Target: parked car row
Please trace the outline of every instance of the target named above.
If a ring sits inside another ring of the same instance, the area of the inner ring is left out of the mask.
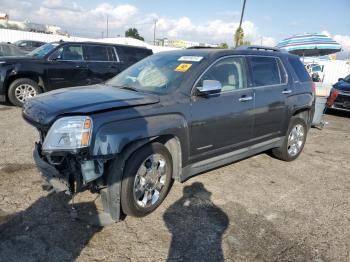
[[[306,64],[305,66],[310,76],[314,82],[323,82],[325,76],[324,71],[324,66],[318,65],[320,64],[312,63],[310,64]]]
[[[350,111],[350,75],[349,75],[344,78],[340,78],[336,84],[334,84],[327,101],[327,107],[331,109],[333,109],[345,111]]]
[[[0,43],[0,59],[1,57],[14,56],[22,56],[27,54],[28,52],[25,51],[12,44],[8,43]]]
[[[25,56],[17,57],[6,57],[0,58],[0,102],[4,102],[8,99],[11,103],[18,106],[22,106],[27,99],[35,96],[41,93],[60,88],[96,84],[108,80],[136,62],[152,54],[152,50],[141,47],[108,44],[88,42],[55,42],[45,44],[34,50]]]
[[[30,40],[20,40],[13,43],[13,44],[22,49],[28,52],[33,50],[45,44],[46,42]]]
[[[293,161],[302,152],[314,113],[315,97],[315,88],[299,57],[271,49],[250,47],[242,50],[190,49],[159,53],[148,57],[128,68],[113,78],[101,84],[53,91],[28,100],[23,106],[23,118],[38,129],[41,139],[35,146],[34,159],[46,183],[54,190],[73,194],[87,190],[101,193],[105,210],[113,220],[118,220],[121,212],[134,216],[144,216],[156,209],[165,198],[174,180],[181,182],[196,174],[269,150],[278,158],[285,161]],[[31,67],[36,67],[40,81],[16,80],[10,85],[10,91],[22,85],[31,86],[36,92],[38,86],[53,89],[68,84],[66,80],[76,83],[92,84],[110,76],[103,68],[113,68],[113,74],[151,53],[147,49],[88,43],[53,43],[36,50],[28,61]],[[86,83],[79,77],[88,75],[92,74]],[[27,68],[23,60],[16,68]],[[13,71],[16,67],[9,66],[4,72]],[[127,56],[133,52],[138,56]]]

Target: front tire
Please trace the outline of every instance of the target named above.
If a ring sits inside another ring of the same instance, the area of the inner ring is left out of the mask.
[[[173,181],[172,180],[172,175],[173,165],[171,155],[165,146],[159,143],[153,143],[145,146],[135,152],[128,160],[126,164],[122,182],[121,193],[121,204],[123,212],[128,215],[138,217],[142,217],[154,211],[163,201],[168,193]]]
[[[13,81],[10,86],[8,92],[8,97],[10,101],[12,104],[17,106],[22,107],[25,101],[30,98],[35,96],[41,93],[41,89],[40,88],[36,82],[30,79],[26,78],[21,78]]]
[[[299,156],[303,149],[306,141],[307,133],[307,126],[304,120],[297,118],[292,118],[287,134],[285,138],[282,146],[278,148],[274,148],[272,151],[273,155],[277,158],[284,161],[293,161]]]

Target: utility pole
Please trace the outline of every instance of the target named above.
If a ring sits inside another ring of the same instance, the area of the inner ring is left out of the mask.
[[[247,0],[244,0],[243,5],[242,11],[241,14],[240,21],[238,29],[240,29],[241,29],[242,23],[243,18],[245,9],[246,1]],[[236,47],[238,47],[239,37],[237,37],[236,42]],[[241,30],[237,30],[239,31]]]
[[[107,15],[106,28],[106,36],[108,39],[109,35],[109,22],[108,17]]]
[[[154,41],[153,42],[155,46],[156,44],[156,27],[158,20],[159,19],[154,19]]]

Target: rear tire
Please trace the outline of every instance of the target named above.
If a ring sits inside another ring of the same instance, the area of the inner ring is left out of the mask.
[[[30,79],[26,78],[21,78],[13,81],[10,86],[8,92],[8,97],[10,101],[12,104],[17,106],[22,107],[24,103],[26,100],[39,94],[42,92],[40,88],[36,82]]]
[[[123,212],[128,215],[138,217],[142,217],[154,211],[163,201],[168,193],[173,181],[172,176],[173,165],[171,155],[165,146],[160,143],[153,143],[144,146],[131,155],[126,164],[121,187],[121,204]]]
[[[277,158],[281,160],[289,162],[295,160],[299,156],[302,151],[304,147],[307,135],[307,126],[304,120],[297,118],[292,118],[291,122],[289,126],[287,134],[285,138],[281,147],[272,149],[272,154]]]

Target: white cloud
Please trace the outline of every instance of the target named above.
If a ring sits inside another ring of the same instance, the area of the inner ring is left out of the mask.
[[[331,37],[337,42],[340,44],[341,44],[343,50],[347,52],[350,52],[350,35],[341,35],[339,34],[332,36],[332,34],[326,30],[323,30],[321,33]]]
[[[170,18],[151,13],[147,14],[143,13],[136,7],[130,4],[114,5],[107,3],[101,3],[90,9],[85,8],[73,1],[63,0],[35,0],[28,2],[27,0],[17,1],[0,0],[0,5],[4,11],[9,13],[11,19],[22,20],[28,19],[33,22],[58,25],[69,32],[83,36],[94,37],[99,37],[102,31],[106,31],[106,20],[108,16],[110,35],[123,34],[128,27],[137,27],[142,35],[147,39],[153,39],[153,19],[158,18],[157,29],[157,37],[177,38],[186,40],[215,43],[226,42],[233,46],[233,35],[238,26],[238,22],[224,21],[228,17],[221,15],[222,19],[212,20],[201,23],[193,23],[189,17]],[[258,32],[258,27],[251,21],[244,21],[242,25],[246,39],[258,44],[262,38],[264,45],[274,45],[276,41],[272,38],[267,36],[261,36]],[[234,16],[238,15],[236,11],[231,12],[227,11],[227,15]]]
[[[275,39],[271,37],[260,36],[262,37],[258,38],[254,38],[256,39],[252,41],[252,44],[257,45],[268,46],[273,47],[277,45],[275,44],[277,44]]]
[[[334,40],[341,44],[344,51],[349,52],[350,52],[350,34],[349,36],[343,35],[336,35],[332,38],[334,38]]]

